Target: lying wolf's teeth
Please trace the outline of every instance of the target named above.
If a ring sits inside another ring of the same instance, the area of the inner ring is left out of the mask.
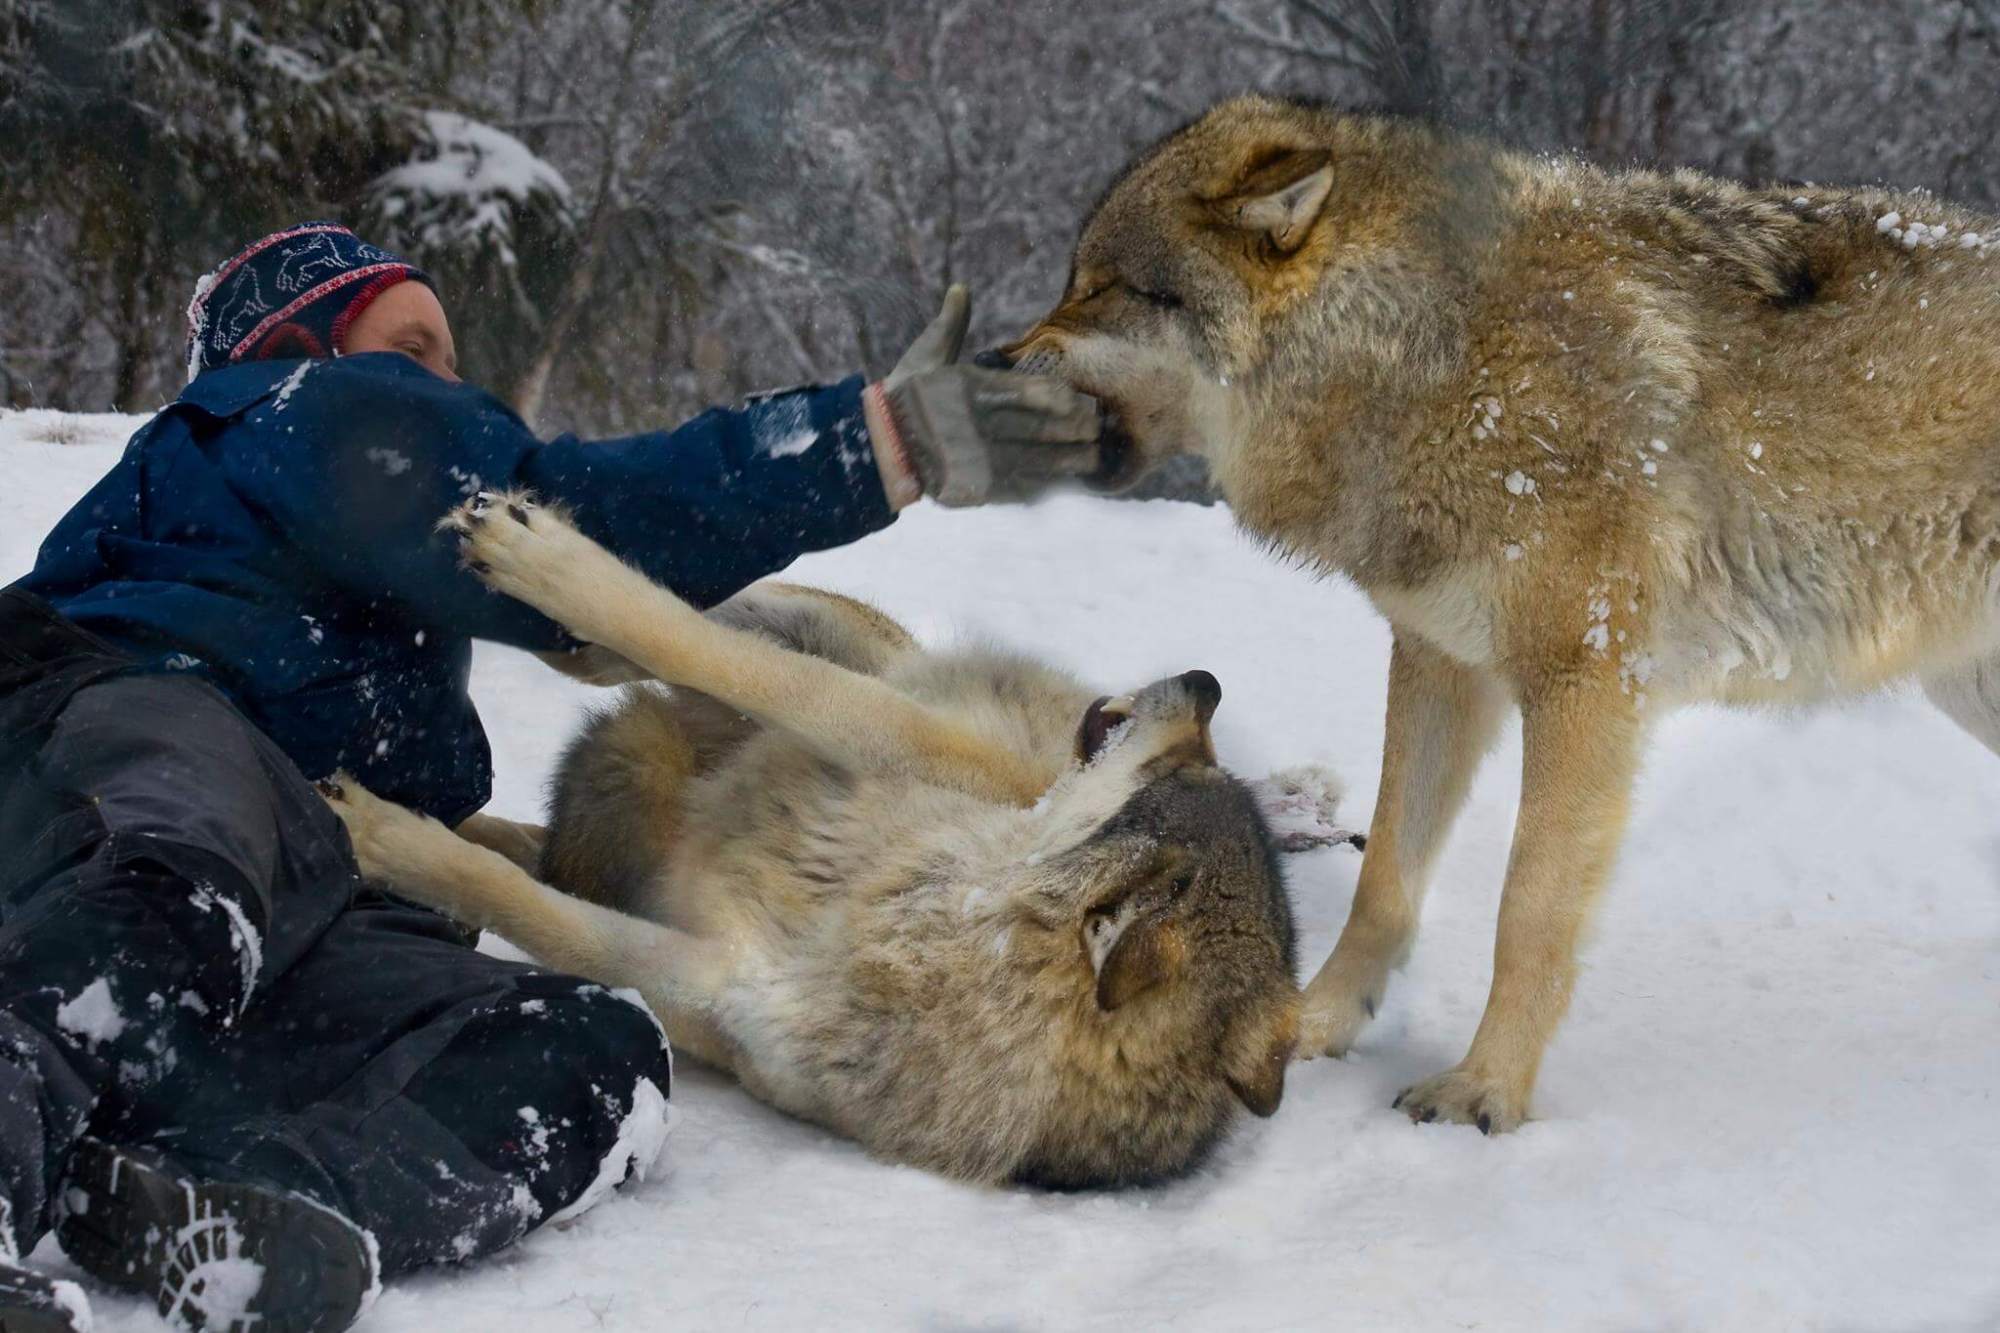
[[[1102,705],[1100,711],[1106,715],[1121,718],[1130,717],[1136,702],[1133,696],[1127,695],[1108,700]]]

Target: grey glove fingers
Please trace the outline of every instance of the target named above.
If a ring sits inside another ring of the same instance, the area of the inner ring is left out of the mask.
[[[1094,474],[1102,467],[1098,451],[1093,444],[1002,444],[990,452],[991,476],[988,499],[995,502],[1034,499],[1057,485],[1084,479]]]
[[[990,446],[989,455],[995,476],[1003,473],[1054,478],[1089,475],[1101,466],[1100,451],[1095,441],[1034,442],[1016,441],[999,441]]]
[[[970,320],[970,301],[968,289],[962,284],[953,284],[947,291],[938,314],[913,342],[891,374],[893,379],[953,364],[960,353]]]
[[[996,446],[1006,441],[1036,445],[1092,444],[1100,433],[1099,417],[1093,400],[1084,399],[1084,410],[1071,410],[1058,416],[1043,412],[1004,408],[980,413],[978,418],[983,436]]]
[[[1095,439],[1099,430],[1099,409],[1096,400],[1052,378],[983,371],[960,367],[975,414],[988,438],[1079,442]]]
[[[1023,407],[1053,414],[1075,411],[1080,403],[1095,410],[1095,401],[1057,378],[967,365],[959,368],[976,405],[983,407]]]

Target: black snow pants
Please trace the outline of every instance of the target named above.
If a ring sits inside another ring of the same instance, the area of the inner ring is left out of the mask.
[[[189,677],[145,673],[32,597],[0,589],[0,1211],[26,1252],[55,1220],[66,1156],[80,1134],[155,1147],[197,1176],[263,1182],[295,1190],[336,1209],[376,1236],[384,1274],[482,1255],[596,1199],[657,1152],[665,1126],[670,1061],[657,1023],[638,1003],[577,979],[474,952],[443,917],[362,884],[343,828],[291,762],[213,687]]]

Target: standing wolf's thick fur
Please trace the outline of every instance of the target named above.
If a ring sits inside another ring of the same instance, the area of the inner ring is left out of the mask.
[[[1520,816],[1506,877],[1488,1007],[1466,1058],[1398,1099],[1409,1114],[1507,1129],[1524,1118],[1543,1049],[1569,1002],[1578,934],[1613,862],[1648,719],[1686,700],[1784,704],[1852,695],[1910,675],[1987,746],[2000,746],[2000,223],[1923,195],[1812,187],[1751,189],[1690,173],[1607,172],[1569,160],[1525,157],[1425,124],[1257,97],[1224,103],[1148,152],[1112,187],[1081,233],[1064,299],[1011,353],[1107,402],[1117,431],[1112,484],[1180,451],[1202,454],[1242,523],[1288,556],[1354,578],[1394,626],[1382,788],[1354,904],[1337,948],[1307,989],[1300,1054],[1346,1052],[1412,943],[1427,877],[1507,701],[1523,711],[1525,755]]]
[[[680,1049],[737,1076],[757,1097],[855,1138],[883,1156],[972,1180],[1084,1187],[1148,1182],[1189,1169],[1221,1136],[1241,1104],[1263,1116],[1277,1108],[1298,1022],[1292,926],[1271,840],[1250,791],[1217,766],[1207,727],[1221,690],[1206,672],[1168,678],[1120,700],[1099,699],[1045,664],[992,652],[928,653],[881,613],[844,597],[776,584],[759,585],[704,616],[606,553],[553,512],[517,501],[455,514],[471,562],[494,587],[551,614],[587,642],[678,688],[641,688],[591,724],[563,762],[542,868],[565,895],[528,877],[520,827],[489,820],[461,830],[484,847],[347,784],[332,798],[367,873],[516,942],[550,965],[642,992]],[[621,675],[617,660],[598,660],[585,674]]]

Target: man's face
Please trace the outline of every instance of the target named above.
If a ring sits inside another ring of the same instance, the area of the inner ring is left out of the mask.
[[[403,352],[443,379],[457,383],[455,347],[446,315],[433,290],[419,281],[400,281],[369,303],[346,331],[343,352],[350,354],[379,351]]]

